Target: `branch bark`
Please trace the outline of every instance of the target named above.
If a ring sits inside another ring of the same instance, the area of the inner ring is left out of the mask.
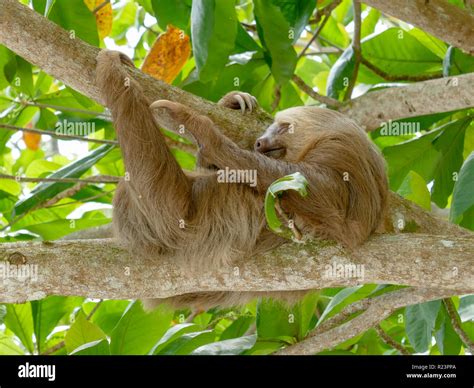
[[[445,296],[474,293],[474,268],[471,263],[474,252],[474,235],[458,237],[420,234],[376,235],[356,251],[347,253],[337,245],[324,242],[309,241],[305,244],[286,244],[271,252],[253,257],[233,267],[199,274],[182,271],[173,259],[150,257],[133,257],[113,240],[87,240],[0,244],[0,276],[3,280],[3,285],[0,289],[0,301],[15,303],[38,299],[50,295],[74,295],[105,299],[152,298],[161,298],[193,292],[232,291],[281,291],[352,286],[364,283],[395,284],[438,289],[443,291]],[[37,271],[37,277],[29,276],[22,280],[7,271],[13,269],[12,265],[28,265],[21,268]]]
[[[468,12],[452,4],[445,0],[380,0],[358,0],[385,13],[418,27],[453,46],[457,47],[470,54],[474,54],[474,16]]]

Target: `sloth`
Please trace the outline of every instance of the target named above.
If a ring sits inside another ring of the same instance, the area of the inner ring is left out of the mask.
[[[335,111],[313,106],[294,107],[277,113],[274,121],[256,141],[253,151],[242,149],[223,134],[211,119],[181,104],[166,100],[148,101],[138,82],[131,78],[127,69],[134,65],[129,58],[119,52],[102,50],[97,57],[96,83],[107,106],[111,111],[127,174],[117,187],[114,199],[113,222],[116,238],[135,254],[155,258],[166,257],[176,260],[182,270],[191,274],[236,265],[243,260],[251,260],[252,255],[274,248],[287,241],[269,230],[264,216],[264,197],[269,186],[279,178],[298,171],[308,180],[308,195],[303,197],[291,190],[284,192],[280,201],[281,209],[303,234],[339,243],[347,249],[355,249],[375,231],[383,219],[387,204],[388,189],[384,160],[362,129],[346,116]],[[170,298],[145,301],[147,309],[165,301],[177,307],[207,308],[241,305],[256,297],[264,296],[294,302],[309,290],[288,292],[204,292],[180,295]],[[171,153],[159,128],[160,118],[165,110],[172,119],[172,131],[182,127],[198,144],[198,169],[192,172],[183,171]],[[246,93],[232,91],[218,102],[222,106],[247,112],[256,108],[256,99]],[[215,170],[256,171],[256,184],[219,182]]]

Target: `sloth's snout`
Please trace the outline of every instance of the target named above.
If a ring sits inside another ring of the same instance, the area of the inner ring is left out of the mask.
[[[264,153],[270,149],[270,143],[268,138],[262,136],[256,140],[254,147],[255,151],[262,153]]]

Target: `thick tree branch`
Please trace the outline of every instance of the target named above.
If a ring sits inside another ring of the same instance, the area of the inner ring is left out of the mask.
[[[414,83],[406,86],[396,87],[370,92],[352,100],[339,110],[358,122],[368,131],[378,128],[386,121],[452,111],[465,108],[474,107],[474,73]]]
[[[376,298],[363,300],[368,307],[364,312],[351,320],[341,325],[326,331],[315,331],[309,335],[307,339],[279,351],[276,355],[306,355],[318,353],[324,350],[332,348],[340,343],[356,336],[375,326],[380,322],[388,317],[397,310],[406,306],[443,298],[447,296],[446,290],[436,289],[419,289],[409,288],[386,294]],[[345,309],[352,309],[350,305]],[[343,310],[340,314],[345,314]]]
[[[338,245],[321,242],[310,241],[304,245],[296,244],[287,244],[269,253],[256,256],[232,267],[200,274],[184,271],[171,259],[152,257],[133,257],[112,240],[95,240],[0,244],[0,278],[4,285],[0,289],[0,302],[20,302],[37,299],[50,295],[72,295],[111,299],[166,297],[200,291],[267,291],[313,289],[341,286],[352,286],[364,283],[395,284],[434,288],[445,291],[444,296],[463,294],[474,292],[474,267],[471,260],[474,255],[474,235],[459,237],[417,234],[375,236],[354,252],[346,252]],[[4,274],[10,268],[6,263],[29,266],[24,269],[37,270],[37,279],[31,277],[21,280]]]
[[[460,8],[444,0],[361,0],[366,4],[392,16],[416,26],[453,46],[460,48],[466,52],[474,55],[474,16],[467,11]]]

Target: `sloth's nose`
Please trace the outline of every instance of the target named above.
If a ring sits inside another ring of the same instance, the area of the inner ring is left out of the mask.
[[[266,152],[268,150],[269,144],[268,138],[264,137],[261,137],[257,139],[254,146],[255,151],[262,153]]]

